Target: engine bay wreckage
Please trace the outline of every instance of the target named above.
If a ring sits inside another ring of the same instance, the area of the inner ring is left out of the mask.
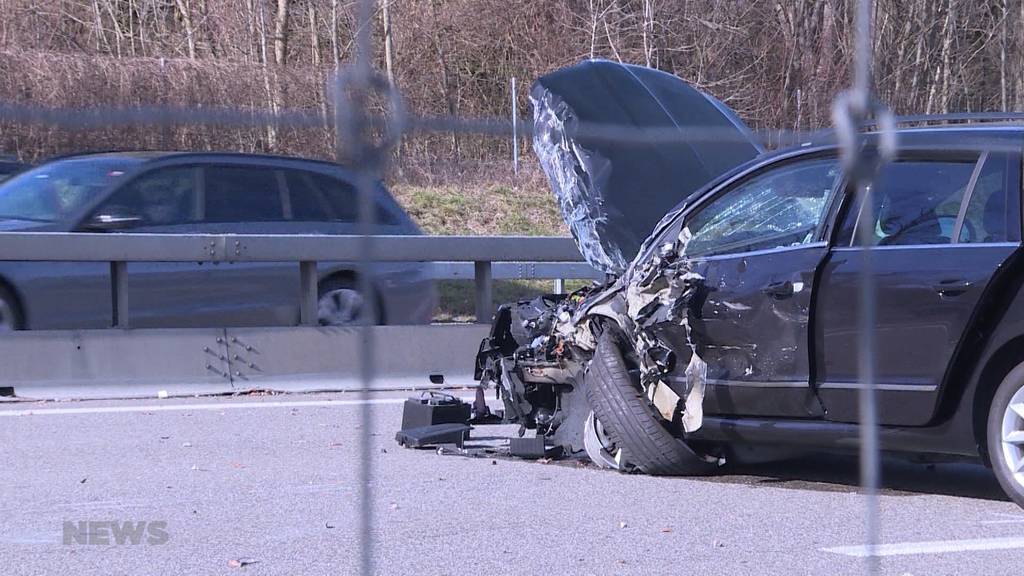
[[[593,59],[537,79],[530,92],[534,123],[534,149],[551,184],[561,212],[587,262],[606,274],[606,280],[565,295],[551,295],[500,306],[476,359],[475,375],[485,389],[493,386],[504,405],[503,421],[520,425],[520,435],[530,428],[564,454],[586,457],[603,467],[654,474],[692,474],[713,468],[722,456],[685,443],[686,434],[700,428],[708,370],[701,314],[708,291],[705,277],[687,257],[689,230],[668,230],[688,199],[719,176],[764,152],[745,125],[724,105],[672,75],[647,68]]]

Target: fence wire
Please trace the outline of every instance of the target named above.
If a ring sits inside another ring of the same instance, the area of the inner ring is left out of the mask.
[[[372,66],[371,23],[374,7],[373,0],[358,0],[356,60],[334,78],[333,116],[306,110],[265,110],[240,108],[155,106],[115,107],[98,106],[84,109],[53,109],[18,103],[0,103],[1,122],[56,125],[73,131],[124,126],[202,125],[247,128],[333,128],[338,136],[337,159],[343,158],[356,176],[359,202],[359,234],[362,244],[358,265],[360,290],[366,302],[360,318],[360,373],[363,399],[367,401],[376,372],[372,326],[377,323],[374,284],[374,186],[392,159],[392,150],[401,137],[412,134],[462,134],[497,137],[531,137],[532,123],[510,119],[419,116],[407,114],[400,93]],[[770,148],[816,141],[838,141],[845,166],[866,206],[870,210],[871,182],[881,163],[894,152],[894,142],[882,136],[883,155],[864,155],[863,129],[880,128],[883,134],[891,133],[896,121],[871,95],[871,0],[861,0],[858,7],[854,87],[835,100],[833,116],[837,130],[795,131],[784,129],[755,130],[755,135]],[[877,415],[874,375],[875,294],[869,249],[861,250],[862,266],[860,301],[860,444],[861,484],[865,498],[865,534],[869,549],[866,571],[873,575],[879,568],[874,551],[878,543],[879,525],[877,495],[880,480]],[[371,440],[374,421],[371,402],[362,403],[361,413],[359,511],[360,569],[363,574],[375,574],[374,468]],[[581,124],[577,133],[593,141],[605,140],[626,143],[672,143],[708,141],[721,142],[736,135],[733,129],[689,128],[684,135],[677,129],[609,125]],[[1007,120],[1012,115],[1000,114],[989,117],[977,115],[939,119],[949,121]],[[905,123],[929,124],[937,119],[934,115],[901,119]],[[387,102],[384,115],[369,105],[374,98]],[[860,234],[872,234],[866,224],[875,220],[861,217]]]

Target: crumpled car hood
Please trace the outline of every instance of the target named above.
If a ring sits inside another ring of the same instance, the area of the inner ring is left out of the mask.
[[[664,214],[715,177],[759,155],[763,150],[749,129],[725,105],[673,75],[649,68],[599,60],[589,60],[539,78],[531,88],[530,98],[534,115],[533,147],[549,180],[561,211],[584,258],[594,267],[608,274],[621,275]]]

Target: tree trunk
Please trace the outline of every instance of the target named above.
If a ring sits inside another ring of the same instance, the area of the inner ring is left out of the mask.
[[[331,31],[330,35],[334,68],[338,69],[340,65],[338,29],[338,0],[331,0]]]
[[[284,66],[287,60],[288,34],[289,0],[277,0],[277,8],[275,22],[274,40],[275,48],[275,61],[278,66]]]
[[[454,86],[446,52],[441,39],[448,37],[447,27],[440,23],[437,12],[439,0],[432,0],[431,7],[433,19],[433,41],[441,73],[442,87],[449,117],[457,118],[457,104]],[[452,157],[457,164],[460,160],[460,143],[458,131],[453,130],[451,135],[452,139]]]
[[[200,0],[200,13],[202,17],[204,34],[207,42],[210,56],[214,58],[217,58],[219,52],[215,36],[212,27],[209,22],[210,16],[207,0]]]
[[[1008,24],[1007,20],[1009,17],[1007,0],[1001,0],[1000,9],[1002,20],[1000,39],[1000,91],[1001,111],[1006,112],[1008,108],[1007,67]]]
[[[390,9],[390,0],[382,0],[382,6],[381,13],[384,39],[385,59],[385,63],[386,73],[391,84],[395,84],[394,73],[393,46],[392,33],[392,27]]]
[[[189,58],[194,60],[196,57],[196,48],[194,30],[190,9],[189,0],[176,0],[176,5],[182,19],[182,23],[185,30],[188,55]]]
[[[316,11],[314,4],[310,3],[308,7],[308,12],[310,31],[310,37],[311,61],[314,67],[319,69],[320,63],[320,48],[318,32],[317,28]]]

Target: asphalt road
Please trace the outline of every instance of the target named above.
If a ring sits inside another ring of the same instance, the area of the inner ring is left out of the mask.
[[[34,404],[0,402],[0,574],[355,574],[359,565],[359,406],[356,395],[321,395]],[[451,456],[399,448],[392,439],[401,417],[398,395],[377,394],[371,407],[376,425],[372,427],[373,555],[379,574],[446,574],[861,574],[864,569],[863,499],[856,491],[856,460],[821,456],[745,468],[724,475],[699,479],[630,476],[579,465]],[[884,551],[880,573],[897,575],[1020,574],[1024,568],[1024,512],[1003,498],[993,477],[979,466],[885,463],[886,490],[881,498]],[[166,543],[112,544],[64,543],[64,525],[81,522],[165,522]],[[476,435],[500,436],[512,433],[509,427],[478,428]]]

